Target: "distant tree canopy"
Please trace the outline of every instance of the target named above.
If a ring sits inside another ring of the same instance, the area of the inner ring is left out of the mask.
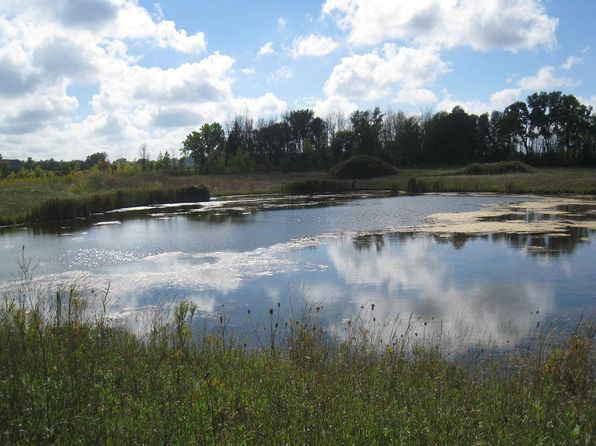
[[[98,152],[88,156],[83,164],[83,168],[88,169],[93,168],[91,167],[97,166],[99,169],[104,170],[108,167],[109,163],[108,162],[108,156],[106,152]]]
[[[156,161],[150,161],[147,146],[142,144],[137,162],[120,159],[110,163],[105,152],[92,153],[83,161],[56,161],[52,159],[36,162],[29,158],[25,161],[0,159],[0,175],[40,176],[46,174],[66,174],[77,170],[98,169],[128,175],[147,170],[169,170],[183,171],[193,166],[195,171],[206,173],[231,173],[276,170],[326,169],[354,155],[371,155],[397,166],[461,164],[510,160],[519,160],[535,166],[596,166],[596,117],[591,107],[580,103],[575,96],[556,91],[533,93],[524,101],[517,101],[500,111],[478,115],[470,114],[458,106],[449,111],[412,115],[400,112],[373,110],[357,110],[347,117],[338,112],[321,119],[310,109],[290,110],[279,119],[255,120],[247,115],[235,117],[222,125],[216,122],[203,124],[197,131],[192,131],[181,144],[180,152],[187,158],[175,158],[174,151],[160,151]]]
[[[206,172],[225,171],[239,151],[251,162],[247,166],[261,170],[280,170],[318,168],[327,168],[354,155],[370,155],[377,156],[395,165],[404,166],[521,160],[533,165],[556,166],[596,166],[596,117],[589,106],[580,103],[574,96],[555,91],[550,93],[541,92],[530,95],[525,102],[518,101],[500,111],[478,115],[470,114],[457,105],[450,112],[442,111],[434,114],[410,115],[400,112],[381,113],[380,109],[355,111],[347,119],[340,114],[321,119],[308,109],[290,111],[277,120],[259,120],[238,116],[226,124],[226,133],[219,124],[212,133],[213,124],[205,124],[199,131],[189,134],[183,144],[185,153],[190,155],[199,169]],[[207,135],[215,133],[217,143],[207,144]]]
[[[214,154],[225,151],[225,141],[226,143],[225,133],[222,127],[219,123],[204,124],[198,132],[194,131],[190,133],[182,144],[182,152],[193,159],[194,164],[196,168],[204,172],[208,172],[208,160],[211,154]]]

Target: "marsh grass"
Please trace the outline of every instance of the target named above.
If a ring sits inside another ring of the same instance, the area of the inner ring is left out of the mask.
[[[478,193],[484,192],[510,194],[542,194],[546,195],[569,194],[596,195],[596,173],[590,169],[546,169],[540,172],[518,173],[511,173],[495,175],[454,175],[450,173],[443,173],[439,175],[425,174],[411,177],[405,182],[396,182],[392,183],[392,189],[406,190],[410,193],[445,192]]]
[[[57,198],[51,199],[31,211],[27,219],[34,222],[54,220],[64,220],[87,216],[94,213],[99,213],[120,208],[151,205],[163,203],[174,203],[208,201],[210,197],[209,189],[203,185],[179,188],[165,189],[160,187],[126,190],[119,190],[73,198]]]
[[[596,419],[594,379],[594,322],[580,325],[564,344],[510,355],[507,368],[483,358],[462,364],[452,360],[437,338],[418,332],[410,317],[387,323],[376,320],[373,304],[364,308],[343,326],[342,333],[332,335],[321,325],[320,305],[304,304],[297,311],[281,312],[279,303],[258,316],[248,311],[248,317],[258,319],[263,338],[261,348],[248,349],[245,340],[230,333],[226,316],[218,314],[210,330],[199,331],[199,308],[187,300],[172,307],[168,315],[151,316],[147,328],[136,335],[109,317],[109,290],[92,290],[77,284],[50,290],[35,284],[29,272],[31,264],[23,258],[21,283],[17,290],[3,296],[0,312],[0,439],[5,444],[404,444],[593,444]]]
[[[520,161],[500,161],[502,162],[486,163],[475,163],[468,165],[456,173],[463,175],[496,175],[516,173],[528,173],[533,172],[536,170],[528,165]]]
[[[344,181],[321,179],[311,179],[307,180],[297,181],[284,184],[282,188],[282,192],[293,195],[305,195],[319,193],[334,193],[352,191],[356,190],[356,181]]]
[[[56,221],[85,217],[91,214],[104,212],[120,208],[151,205],[165,203],[174,203],[208,201],[210,196],[209,190],[205,185],[193,186],[164,189],[158,186],[149,187],[140,189],[124,189],[73,197],[54,197],[34,207],[28,212],[9,218],[0,218],[0,224],[16,224],[24,222],[33,222]]]

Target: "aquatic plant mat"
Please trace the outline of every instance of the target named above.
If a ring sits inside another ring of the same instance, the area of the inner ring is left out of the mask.
[[[441,213],[429,215],[427,223],[406,230],[411,231],[449,236],[459,234],[478,235],[501,234],[549,234],[554,237],[564,237],[574,230],[596,230],[596,200],[589,198],[562,197],[558,198],[550,197],[546,198],[536,198],[531,201],[512,204],[492,205],[478,211],[451,213]]]
[[[279,307],[275,305],[264,315],[247,315],[264,319],[261,349],[248,349],[242,340],[229,335],[226,315],[222,313],[207,332],[197,329],[197,307],[184,301],[167,315],[146,312],[147,329],[135,334],[107,316],[108,291],[80,290],[73,286],[45,295],[25,281],[20,295],[4,296],[0,310],[0,433],[3,444],[401,444],[414,445],[443,444],[593,444],[596,425],[596,395],[594,384],[594,321],[585,321],[563,344],[549,344],[545,338],[540,347],[493,361],[478,350],[458,360],[437,344],[421,341],[406,320],[387,343],[381,342],[366,318],[353,320],[343,337],[331,336],[318,322],[319,307],[306,307],[287,320],[279,319]]]

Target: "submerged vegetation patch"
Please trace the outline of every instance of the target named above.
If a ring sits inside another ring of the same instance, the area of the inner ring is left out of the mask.
[[[348,159],[339,163],[330,169],[330,174],[339,179],[366,179],[397,174],[397,169],[388,163],[381,159],[376,157],[365,155],[357,155],[351,157]]]
[[[91,214],[104,212],[120,208],[151,205],[166,203],[198,202],[210,200],[210,191],[206,186],[199,185],[179,188],[163,189],[158,187],[139,189],[118,190],[72,198],[53,198],[30,211],[25,221],[38,222],[43,221],[64,220],[87,216]]]

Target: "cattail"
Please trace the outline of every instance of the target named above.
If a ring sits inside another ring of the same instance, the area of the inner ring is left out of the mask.
[[[374,302],[372,305],[371,303],[371,311],[374,311],[375,306]]]
[[[269,309],[269,314],[272,315],[273,315],[273,309]]]

